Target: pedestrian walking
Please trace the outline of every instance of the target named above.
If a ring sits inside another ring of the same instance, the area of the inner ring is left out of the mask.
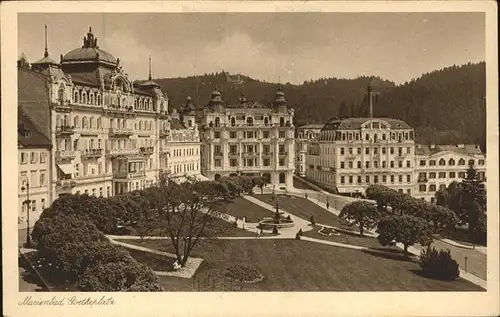
[[[328,201],[326,204],[326,208],[329,209],[329,205],[330,206]]]
[[[255,228],[257,229],[256,234],[257,232],[257,238],[260,238],[261,229],[259,227]]]

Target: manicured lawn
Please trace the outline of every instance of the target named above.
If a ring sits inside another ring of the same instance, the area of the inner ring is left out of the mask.
[[[304,182],[299,180],[295,177],[293,179],[293,187],[299,189],[303,189],[317,191],[317,190],[313,188]]]
[[[127,250],[132,257],[139,262],[143,263],[149,266],[152,270],[157,271],[171,271],[175,260],[176,259],[168,257],[138,250],[130,249],[127,248]]]
[[[274,213],[249,201],[242,197],[237,197],[230,203],[222,206],[219,211],[236,217],[241,219],[246,216],[249,223],[254,223],[259,222],[262,218],[267,217],[272,217]]]
[[[340,232],[340,236],[333,235],[329,236],[323,235],[317,232],[321,229],[321,226],[315,225],[313,230],[304,232],[304,236],[336,242],[341,243],[372,248],[397,249],[396,247],[382,247],[376,238],[365,236],[362,237],[357,234],[352,234],[344,232]]]
[[[242,237],[243,236],[255,236],[256,234],[255,232],[251,232],[244,229],[234,227],[232,224],[225,221],[221,219],[215,219],[210,222],[211,226],[219,228],[225,228],[219,231],[216,235],[217,236],[225,237],[228,236]],[[139,236],[138,232],[137,227],[133,226],[126,226],[122,231],[115,233],[116,235]],[[155,230],[157,229],[151,231],[148,235],[153,236],[169,236],[164,230]]]
[[[160,277],[163,288],[167,291],[190,291],[194,290],[209,291],[219,291],[238,290],[240,286],[230,282],[224,275],[225,268],[238,263],[249,265],[259,270],[264,276],[264,280],[255,284],[244,284],[243,291],[482,291],[480,287],[462,279],[451,282],[428,279],[420,276],[418,263],[410,261],[399,261],[378,255],[360,251],[330,246],[302,240],[256,240],[228,240],[219,245],[212,245],[194,251],[192,256],[205,258],[204,262],[198,270],[194,279],[184,279],[168,277]],[[149,244],[153,248],[158,241],[150,240],[141,245]]]
[[[278,203],[280,208],[291,214],[307,220],[309,220],[312,215],[316,223],[337,227],[346,227],[340,223],[340,218],[334,214],[306,199],[301,197],[276,195]],[[272,198],[272,194],[266,194],[262,195],[255,195],[253,196],[275,207],[276,203]],[[349,227],[353,230],[357,230],[357,227]]]

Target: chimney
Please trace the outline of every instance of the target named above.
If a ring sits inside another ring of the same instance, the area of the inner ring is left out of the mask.
[[[372,87],[370,83],[368,86],[368,90],[369,108],[369,117],[372,118],[373,118],[373,104]]]

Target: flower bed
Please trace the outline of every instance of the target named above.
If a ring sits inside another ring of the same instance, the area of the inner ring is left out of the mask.
[[[318,229],[318,233],[322,235],[329,236],[335,235],[336,236],[340,236],[340,233],[335,230],[336,229],[326,227],[322,227],[319,231]]]
[[[250,284],[259,282],[263,280],[264,276],[257,270],[249,266],[236,264],[227,268],[225,272],[225,276],[230,278],[236,281]]]

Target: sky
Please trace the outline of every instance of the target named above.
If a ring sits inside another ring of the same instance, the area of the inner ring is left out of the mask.
[[[375,75],[399,84],[418,77],[424,73],[450,66],[485,60],[485,13],[450,12],[444,13],[317,13],[122,13],[118,14],[80,13],[26,13],[18,15],[18,54],[24,53],[30,62],[42,58],[44,49],[44,25],[48,26],[48,47],[50,55],[55,61],[60,61],[60,55],[82,46],[84,37],[91,26],[100,48],[121,59],[124,70],[131,79],[145,79],[148,75],[148,58],[152,57],[152,72],[154,78],[184,77],[200,74],[224,71],[243,74],[263,81],[300,84],[304,81],[326,77],[353,78],[364,75]]]

